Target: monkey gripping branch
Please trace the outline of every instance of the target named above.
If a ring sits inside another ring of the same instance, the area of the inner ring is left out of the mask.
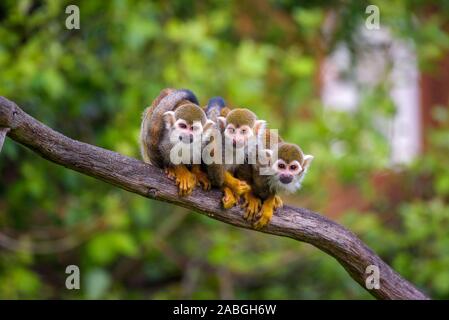
[[[118,187],[145,197],[167,202],[187,208],[215,219],[242,228],[252,229],[251,224],[243,219],[241,209],[236,207],[224,211],[221,206],[221,192],[217,190],[205,192],[197,188],[191,195],[183,198],[179,197],[176,186],[166,176],[162,170],[132,158],[98,147],[71,139],[49,128],[20,109],[15,103],[0,96],[0,152],[6,136],[27,147],[44,158],[63,166],[114,185]],[[260,231],[309,243],[335,258],[346,270],[353,279],[378,299],[429,299],[426,295],[402,277],[383,261],[354,234],[342,226],[321,215],[304,208],[284,207],[272,219],[271,223]],[[379,271],[379,288],[368,290],[366,286],[367,277],[371,274],[366,269],[370,266],[376,266]]]

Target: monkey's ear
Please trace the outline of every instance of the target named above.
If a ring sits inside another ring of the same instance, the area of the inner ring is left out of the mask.
[[[261,136],[263,134],[266,127],[266,121],[264,120],[256,120],[254,126],[254,132],[257,136]]]
[[[227,122],[225,117],[223,117],[219,116],[218,118],[217,116],[217,121],[220,129],[223,130],[225,129]]]
[[[208,119],[205,124],[203,128],[203,132],[205,132],[211,129],[215,124],[215,122],[209,119]]]
[[[311,163],[314,158],[314,156],[310,155],[305,155],[304,158],[303,164],[303,168],[306,169],[310,166]]]
[[[269,149],[260,149],[259,153],[257,154],[258,160],[258,161],[262,166],[271,165],[273,158],[272,160],[273,155],[273,151]]]
[[[268,149],[263,149],[262,153],[265,158],[266,156],[266,159],[271,160],[272,160],[274,152],[272,151],[274,150]]]
[[[173,127],[174,123],[176,122],[175,113],[172,111],[168,111],[163,114],[163,118],[165,122],[167,128],[169,128]]]

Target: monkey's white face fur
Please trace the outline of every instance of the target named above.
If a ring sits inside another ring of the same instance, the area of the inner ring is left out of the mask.
[[[207,139],[210,134],[210,130],[215,123],[209,119],[203,128],[201,121],[195,121],[191,124],[183,119],[176,119],[173,111],[169,111],[164,114],[165,118],[165,124],[167,129],[170,133],[170,140],[172,143],[176,143],[180,142],[184,143],[189,144],[196,142],[201,142]]]
[[[189,144],[195,141],[201,141],[201,137],[203,132],[203,127],[200,121],[195,121],[192,125],[188,124],[185,120],[181,119],[177,119],[171,129],[171,136],[174,140],[179,141],[183,143]]]
[[[247,125],[242,125],[244,126],[237,127],[232,124],[228,124],[225,129],[224,132],[225,139],[226,139],[231,142],[232,140],[232,143],[233,147],[239,149],[244,147],[248,144],[248,140],[254,135],[253,132],[252,128],[251,128]]]
[[[272,164],[271,169],[273,174],[268,176],[268,183],[271,190],[276,193],[282,192],[289,193],[293,193],[300,189],[302,181],[309,167],[312,160],[313,160],[313,156],[309,155],[304,156],[303,166],[297,160],[287,163],[282,159],[278,159]]]
[[[165,125],[169,135],[168,137],[171,144],[170,155],[170,162],[175,163],[191,164],[194,163],[201,163],[201,159],[203,146],[210,138],[211,130],[215,124],[212,120],[208,120],[203,127],[201,121],[187,121],[184,119],[176,119],[174,112],[170,111],[164,114],[165,120]]]

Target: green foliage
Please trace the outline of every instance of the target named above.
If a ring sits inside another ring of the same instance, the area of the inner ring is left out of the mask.
[[[190,88],[204,104],[210,96],[221,95],[232,105],[250,107],[288,140],[296,143],[316,157],[302,190],[288,201],[319,210],[328,206],[329,196],[328,178],[345,187],[357,187],[376,204],[380,200],[369,175],[388,166],[390,149],[387,139],[377,126],[375,119],[392,117],[395,111],[389,95],[389,83],[370,89],[360,88],[361,98],[357,110],[349,113],[324,108],[317,93],[316,82],[321,57],[342,41],[350,47],[353,60],[357,58],[357,30],[365,17],[366,1],[333,2],[317,1],[262,1],[260,7],[249,8],[239,1],[102,1],[75,1],[81,11],[81,30],[65,29],[65,8],[70,1],[5,0],[0,3],[0,94],[18,102],[31,115],[68,136],[139,158],[138,139],[141,112],[164,87]],[[334,259],[306,244],[234,228],[179,208],[145,199],[60,167],[40,158],[25,148],[7,140],[0,157],[0,233],[24,243],[19,251],[6,249],[4,240],[0,252],[0,298],[197,298],[288,298],[367,299],[371,296],[351,279]],[[447,107],[436,110],[435,119],[441,123],[441,129],[432,133],[430,150],[404,172],[419,187],[419,176],[429,177],[431,186],[424,197],[385,204],[392,210],[388,217],[382,212],[346,212],[340,221],[354,231],[399,272],[436,298],[449,298],[448,219],[449,174],[446,167],[449,136]],[[418,16],[425,1],[380,1],[374,1],[381,9],[381,19],[398,37],[408,37],[415,41],[421,68],[431,68],[449,47],[449,35],[440,28],[447,20],[449,5],[443,0],[439,13],[426,20]],[[340,23],[325,49],[318,44],[324,19],[331,8],[336,10]],[[75,239],[75,246],[61,252],[51,246],[48,254],[36,254],[28,245],[67,238]],[[81,290],[66,290],[64,269],[70,264],[79,265],[81,272]]]

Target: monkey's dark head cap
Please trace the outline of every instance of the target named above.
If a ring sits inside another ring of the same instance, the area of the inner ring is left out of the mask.
[[[176,119],[183,119],[189,123],[189,124],[193,124],[193,122],[198,121],[200,121],[203,125],[206,123],[207,119],[205,112],[198,106],[194,104],[189,103],[179,106],[175,111],[175,115]]]

